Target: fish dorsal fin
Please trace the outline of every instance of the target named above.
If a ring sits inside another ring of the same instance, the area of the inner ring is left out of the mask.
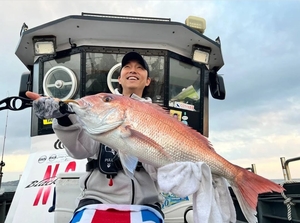
[[[147,100],[140,100],[142,99],[138,96],[134,94],[133,93],[130,97],[130,99],[141,102],[141,103],[145,103],[146,101],[147,105],[148,106],[149,106],[159,111],[169,115],[169,109],[166,107],[159,105],[155,103],[151,103],[151,99]]]

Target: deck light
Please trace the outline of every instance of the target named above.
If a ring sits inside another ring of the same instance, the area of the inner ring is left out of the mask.
[[[201,63],[208,64],[210,54],[210,50],[202,47],[198,45],[194,45],[193,48],[193,55],[192,59],[197,62]]]
[[[54,36],[35,36],[37,37],[33,37],[33,41],[34,51],[35,55],[48,55],[55,54],[56,52],[56,37]]]
[[[185,24],[190,27],[198,31],[202,34],[203,34],[206,28],[206,20],[200,17],[193,16],[189,16],[185,21]]]

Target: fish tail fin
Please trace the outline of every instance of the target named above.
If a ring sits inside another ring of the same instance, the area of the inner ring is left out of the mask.
[[[253,223],[257,222],[256,214],[257,214],[256,210],[258,199],[258,194],[269,192],[276,192],[280,193],[284,191],[283,187],[267,179],[260,176],[240,167],[236,166],[238,169],[238,173],[232,182],[230,180],[230,184],[236,196],[242,211],[245,217],[249,223]]]

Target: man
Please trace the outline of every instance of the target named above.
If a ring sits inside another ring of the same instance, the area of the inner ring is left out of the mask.
[[[74,114],[67,115],[61,113],[58,99],[41,97],[37,94],[30,92],[25,93],[29,98],[34,99],[33,106],[36,115],[40,118],[54,118],[52,127],[58,137],[65,146],[68,154],[75,159],[83,159],[88,158],[88,162],[86,168],[86,174],[80,178],[80,186],[82,190],[82,196],[74,215],[70,223],[81,222],[79,223],[98,222],[126,222],[126,218],[132,222],[142,222],[144,219],[155,222],[163,222],[163,214],[160,207],[161,199],[155,179],[157,170],[153,167],[145,164],[139,163],[136,169],[133,179],[129,178],[124,172],[119,158],[116,152],[102,144],[90,138],[84,130]],[[116,90],[116,94],[122,94],[127,97],[132,97],[139,100],[151,103],[151,99],[146,97],[147,88],[150,84],[149,69],[148,65],[141,55],[135,52],[130,52],[123,57],[120,75],[118,78],[119,86]]]

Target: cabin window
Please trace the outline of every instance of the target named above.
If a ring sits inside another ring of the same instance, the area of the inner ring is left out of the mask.
[[[162,56],[144,56],[144,58],[148,64],[150,74],[151,82],[149,86],[149,94],[148,96],[152,99],[153,103],[157,103],[161,105],[163,105],[164,99],[164,88],[165,68],[165,58]]]
[[[108,83],[107,77],[112,68],[116,65],[120,63],[124,55],[125,54],[113,53],[92,53],[86,52],[86,74],[85,95],[90,95],[102,92],[110,93],[111,92],[109,88]],[[163,104],[164,92],[164,61],[165,61],[163,56],[144,56],[144,58],[148,64],[150,72],[151,83],[149,87],[149,97],[151,97],[154,103],[159,103]],[[112,88],[114,89],[118,88],[118,78],[120,71],[120,66],[112,73],[111,80]]]
[[[199,111],[200,101],[200,86],[201,68],[182,62],[172,58],[170,58],[170,76],[169,83],[170,81],[169,90],[169,106],[172,107],[192,111]]]
[[[86,55],[86,78],[85,91],[86,91],[85,95],[91,95],[102,92],[111,93],[108,87],[107,80],[107,76],[112,67],[117,64],[119,59],[117,54],[109,53],[91,53],[87,52]],[[117,82],[113,83],[114,88],[118,87],[117,86]],[[113,75],[113,78],[117,81],[117,75]]]
[[[80,76],[80,54],[74,54],[69,56],[51,60],[44,62],[43,71],[43,90],[45,95],[52,96],[56,98],[59,98],[63,100],[71,98],[79,98],[79,93],[78,88],[79,90]]]

